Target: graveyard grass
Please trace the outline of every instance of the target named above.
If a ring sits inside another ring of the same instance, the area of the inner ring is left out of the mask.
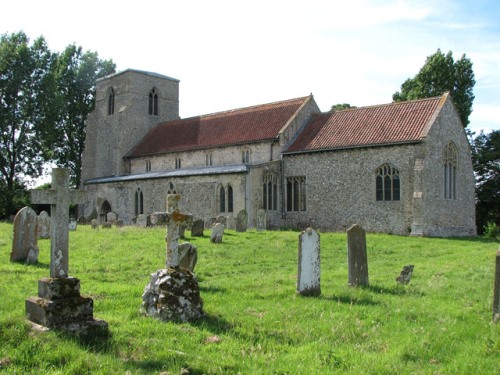
[[[222,244],[211,244],[208,230],[203,237],[186,238],[198,247],[198,263],[195,270],[200,286],[206,316],[197,322],[180,324],[161,322],[140,314],[141,295],[151,273],[164,266],[165,258],[165,229],[129,227],[93,230],[88,226],[79,226],[77,231],[70,233],[69,264],[70,274],[81,279],[81,293],[94,297],[94,316],[108,321],[111,335],[108,340],[72,338],[56,332],[37,333],[31,330],[25,317],[24,299],[36,295],[38,279],[49,275],[49,240],[39,240],[40,262],[37,266],[9,262],[12,239],[12,224],[0,223],[0,372],[8,374],[40,373],[47,374],[180,374],[183,368],[190,374],[315,374],[336,373],[359,374],[493,374],[500,373],[500,324],[492,324],[492,309],[495,254],[499,243],[480,239],[436,239],[367,234],[370,288],[347,287],[346,233],[321,233],[321,297],[303,297],[296,294],[298,231],[245,232],[226,231]],[[406,264],[415,264],[413,277],[409,285],[398,285],[395,279]]]

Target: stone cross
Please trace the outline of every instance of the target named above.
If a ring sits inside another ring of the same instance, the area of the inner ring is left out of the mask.
[[[68,253],[69,231],[69,204],[81,204],[85,202],[86,192],[81,190],[69,190],[69,169],[63,168],[53,168],[52,173],[52,188],[49,190],[31,190],[31,203],[36,204],[51,204],[51,228],[50,226],[51,235],[50,278],[68,278]]]
[[[179,266],[180,257],[179,252],[180,227],[187,224],[192,221],[192,215],[188,214],[179,213],[178,203],[181,197],[181,194],[167,194],[167,215],[166,258],[166,268]]]

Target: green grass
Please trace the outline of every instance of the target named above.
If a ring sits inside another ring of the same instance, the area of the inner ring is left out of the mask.
[[[347,287],[346,237],[344,233],[321,233],[321,297],[302,297],[296,294],[298,232],[287,231],[238,233],[228,230],[222,244],[211,244],[208,236],[188,239],[198,247],[199,257],[195,271],[200,285],[206,317],[194,323],[178,324],[161,322],[140,314],[141,295],[151,273],[164,266],[165,258],[165,228],[144,229],[131,227],[95,230],[81,225],[76,232],[70,232],[70,274],[81,279],[81,293],[94,297],[94,315],[109,322],[111,336],[108,341],[80,340],[55,332],[38,333],[30,330],[25,318],[24,299],[37,295],[37,280],[48,275],[50,240],[40,240],[40,264],[36,266],[9,262],[12,239],[12,224],[0,224],[0,372],[16,374],[99,374],[178,374],[185,368],[192,374],[325,374],[329,373],[372,374],[500,374],[500,325],[491,322],[495,255],[499,243],[480,239],[429,239],[367,234],[370,288]],[[410,284],[403,286],[394,282],[403,266],[414,263],[415,269]],[[212,344],[208,339],[217,335],[221,341]]]

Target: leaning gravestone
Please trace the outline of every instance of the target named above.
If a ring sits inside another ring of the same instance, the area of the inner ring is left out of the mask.
[[[320,279],[321,268],[320,261],[320,236],[313,228],[308,228],[299,235],[298,258],[297,294],[298,293],[305,296],[318,296],[321,294]]]
[[[108,325],[105,321],[93,319],[93,300],[88,297],[81,297],[80,292],[80,283],[79,279],[69,276],[68,269],[68,253],[69,231],[68,225],[70,204],[82,204],[85,200],[86,192],[81,190],[69,190],[69,169],[56,168],[52,169],[52,190],[31,190],[31,199],[32,203],[51,205],[51,240],[50,277],[40,279],[38,285],[38,297],[31,297],[26,300],[26,310],[28,318],[33,323],[53,329],[62,330],[70,334],[94,337],[108,335]]]
[[[368,266],[366,246],[366,237],[364,229],[360,225],[355,224],[347,230],[347,242],[348,264],[348,286],[369,286],[368,271]]]
[[[266,211],[263,209],[259,209],[257,212],[257,231],[262,231],[266,230],[267,224],[267,220]]]
[[[38,238],[45,239],[51,238],[50,237],[50,218],[49,214],[45,211],[42,211],[37,218],[38,232]]]
[[[158,270],[151,275],[150,282],[146,285],[142,297],[143,301],[141,307],[146,314],[164,321],[186,322],[200,318],[203,314],[203,302],[201,298],[198,284],[192,271],[181,266],[182,256],[180,248],[184,251],[191,252],[191,260],[187,262],[193,264],[194,255],[187,245],[179,245],[179,227],[188,223],[193,219],[191,215],[180,213],[178,203],[181,198],[179,194],[167,194],[167,207],[166,268]]]
[[[408,284],[410,281],[413,273],[414,267],[414,265],[407,265],[405,266],[404,266],[400,274],[396,279],[397,282],[401,284]]]
[[[193,273],[197,262],[198,257],[197,254],[197,247],[189,242],[185,242],[187,243],[180,244],[178,248],[179,256],[179,266],[187,269]]]
[[[493,320],[495,323],[500,321],[500,247],[499,247],[496,254],[495,273],[494,291],[493,302]]]
[[[15,262],[20,261],[28,263],[37,263],[38,259],[38,245],[37,243],[38,239],[37,216],[35,211],[29,207],[23,207],[16,215],[14,219],[14,227],[12,251],[10,255],[10,261]]]
[[[224,225],[220,223],[217,223],[213,225],[211,231],[211,242],[214,243],[222,243],[224,232]]]
[[[191,236],[195,237],[196,236],[203,236],[204,224],[204,220],[200,219],[193,221],[191,229]]]
[[[236,221],[236,231],[239,232],[246,232],[248,223],[248,216],[247,211],[243,209],[238,213]]]

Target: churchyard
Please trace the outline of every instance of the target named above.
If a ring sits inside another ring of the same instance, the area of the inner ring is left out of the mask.
[[[38,238],[38,264],[9,261],[13,238],[13,224],[0,223],[0,373],[85,374],[310,374],[315,373],[386,374],[461,374],[465,373],[496,374],[500,371],[500,323],[492,323],[492,309],[497,243],[480,239],[445,239],[405,237],[366,233],[366,241],[369,281],[368,285],[349,286],[351,268],[348,264],[346,233],[320,233],[320,294],[305,296],[297,293],[299,231],[246,231],[225,230],[222,243],[213,242],[207,229],[202,237],[194,237],[188,229],[185,238],[198,248],[198,260],[194,271],[199,285],[205,316],[193,322],[185,323],[164,322],[141,314],[142,294],[151,274],[165,265],[165,228],[118,227],[93,229],[90,225],[78,225],[77,230],[69,232],[69,275],[80,278],[81,293],[94,299],[94,314],[108,323],[110,336],[106,338],[79,338],[55,331],[39,332],[31,329],[26,318],[25,299],[37,294],[37,282],[50,274],[50,239]],[[411,281],[406,284],[395,282],[403,266],[414,265]]]

